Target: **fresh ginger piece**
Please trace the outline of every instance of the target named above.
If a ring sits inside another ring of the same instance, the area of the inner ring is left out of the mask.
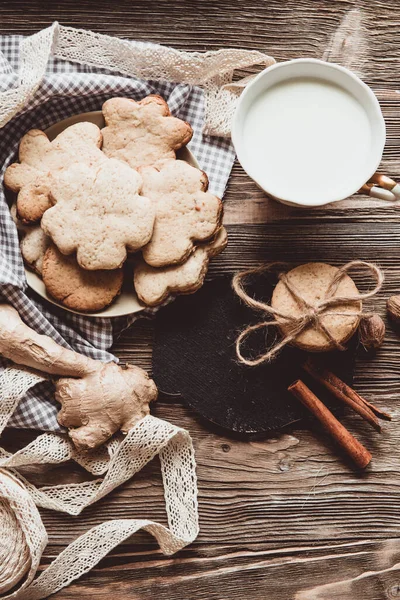
[[[0,354],[18,364],[27,366],[50,374],[57,375],[79,377],[98,368],[98,362],[59,345],[48,336],[39,334],[23,323],[18,313],[12,306],[5,304],[0,304]]]
[[[149,403],[157,398],[157,389],[155,384],[141,368],[129,365],[124,368],[114,363],[99,363],[99,368],[79,379],[62,378],[57,381],[55,398],[63,406],[58,415],[58,420],[60,424],[70,429],[69,434],[75,446],[80,450],[84,451],[98,447],[119,430],[126,434],[140,419],[149,414]]]
[[[69,429],[69,435],[77,448],[84,451],[98,447],[119,430],[125,433],[141,419],[149,413],[149,403],[157,398],[157,389],[155,384],[141,368],[134,366],[121,367],[114,363],[105,363],[92,359],[60,346],[48,336],[38,334],[22,322],[17,311],[9,305],[0,304],[0,354],[18,364],[27,366],[50,374],[64,376],[56,381],[56,399],[62,406],[58,416],[59,423]]]

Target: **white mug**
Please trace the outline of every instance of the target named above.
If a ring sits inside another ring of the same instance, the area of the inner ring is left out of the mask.
[[[371,89],[353,73],[344,67],[315,59],[298,59],[275,64],[261,72],[246,88],[239,99],[232,125],[232,139],[239,161],[249,176],[269,195],[286,204],[309,207],[319,206],[344,199],[359,191],[375,197],[392,200],[400,197],[400,185],[388,177],[376,173],[381,160],[386,138],[385,124],[378,101]]]

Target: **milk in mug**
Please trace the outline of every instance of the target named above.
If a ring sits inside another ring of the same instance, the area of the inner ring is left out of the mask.
[[[361,103],[346,89],[323,79],[308,77],[296,77],[275,84],[263,91],[251,104],[243,124],[243,149],[261,186],[265,186],[273,195],[311,204],[318,204],[321,197],[326,196],[327,186],[332,196],[341,197],[353,182],[357,186],[357,178],[362,171],[371,152],[372,136],[370,120]]]

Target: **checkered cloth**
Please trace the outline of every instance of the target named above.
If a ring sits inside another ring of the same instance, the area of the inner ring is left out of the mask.
[[[15,160],[19,141],[30,128],[44,129],[69,116],[88,111],[99,110],[106,99],[115,96],[126,96],[138,100],[151,93],[160,94],[166,99],[173,114],[189,122],[193,126],[194,134],[189,146],[201,168],[208,173],[211,191],[222,198],[234,159],[234,153],[230,140],[202,135],[204,116],[204,98],[202,89],[190,85],[148,81],[125,77],[105,70],[50,58],[47,68],[46,75],[34,97],[24,109],[2,128],[0,139],[1,178],[7,166]],[[49,335],[59,344],[94,358],[105,361],[116,360],[109,350],[116,335],[137,319],[138,315],[110,320],[92,317],[85,317],[62,311],[56,307],[39,299],[27,286],[22,258],[20,252],[16,227],[12,220],[4,191],[1,186],[0,193],[0,293],[3,299],[15,307],[25,322],[39,333]],[[54,389],[51,382],[45,381],[30,389],[9,422],[10,426],[55,431],[60,431],[56,418],[58,409],[53,396]],[[10,90],[18,80],[21,36],[0,36],[0,92]]]

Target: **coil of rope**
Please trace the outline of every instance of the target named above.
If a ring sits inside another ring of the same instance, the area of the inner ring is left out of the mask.
[[[42,553],[47,544],[48,538],[38,510],[31,496],[24,486],[8,471],[0,468],[0,594],[4,595],[17,585],[26,576],[18,592],[22,592],[31,582],[37,570]]]

